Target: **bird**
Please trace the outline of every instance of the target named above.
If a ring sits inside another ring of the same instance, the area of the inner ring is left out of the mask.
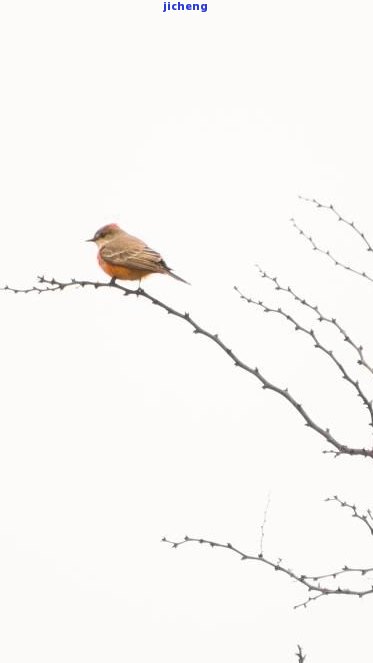
[[[155,273],[166,274],[183,283],[190,285],[187,281],[176,274],[166,263],[159,253],[148,247],[144,241],[126,232],[115,223],[111,223],[100,228],[91,239],[85,241],[90,242],[95,242],[98,247],[97,259],[102,270],[111,277],[111,283],[115,284],[116,279],[133,281],[138,280],[140,285],[143,278]]]

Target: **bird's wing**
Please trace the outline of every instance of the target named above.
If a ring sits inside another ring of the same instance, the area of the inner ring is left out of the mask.
[[[113,265],[123,266],[134,269],[138,269],[146,271],[162,271],[168,269],[160,254],[147,246],[143,241],[128,235],[125,238],[111,242],[102,247],[100,253],[103,259]]]

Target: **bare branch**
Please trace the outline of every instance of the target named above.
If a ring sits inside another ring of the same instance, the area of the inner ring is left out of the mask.
[[[329,317],[322,313],[317,305],[310,304],[306,299],[295,293],[295,291],[289,286],[285,287],[280,285],[277,277],[271,276],[258,265],[257,268],[262,277],[271,281],[274,285],[275,289],[284,293],[291,295],[293,299],[303,306],[315,312],[318,317],[318,322],[325,322],[335,327],[343,337],[344,341],[350,345],[357,353],[359,358],[357,362],[360,365],[366,368],[369,372],[373,374],[373,370],[372,366],[368,364],[363,354],[363,346],[360,345],[353,341],[350,335],[339,323],[336,319]]]
[[[304,654],[300,645],[297,645],[297,650],[296,654],[299,663],[304,663],[306,659],[306,655]]]
[[[218,334],[214,334],[201,327],[198,323],[191,318],[189,313],[178,311],[152,296],[141,288],[133,290],[112,282],[96,282],[72,279],[68,282],[60,282],[53,278],[48,279],[42,276],[37,278],[42,287],[35,287],[23,290],[6,286],[0,289],[18,293],[22,292],[27,293],[33,292],[42,293],[61,290],[71,287],[92,287],[96,289],[101,288],[115,288],[127,296],[133,295],[144,298],[164,310],[169,314],[183,320],[192,327],[193,333],[202,335],[214,343],[231,359],[235,366],[254,376],[261,384],[263,389],[267,389],[278,394],[288,401],[304,420],[306,426],[312,429],[327,441],[334,449],[330,452],[337,456],[341,455],[360,456],[373,458],[373,449],[351,447],[338,441],[332,434],[329,428],[323,428],[315,422],[304,408],[290,393],[287,388],[281,388],[267,380],[257,367],[252,367],[245,363],[219,338]]]
[[[314,343],[314,347],[320,350],[330,358],[332,362],[336,365],[342,375],[343,379],[353,386],[358,396],[362,401],[368,410],[370,415],[370,421],[369,426],[373,426],[373,409],[372,402],[364,393],[361,388],[358,380],[354,380],[348,373],[344,366],[336,357],[333,351],[326,348],[317,337],[313,329],[306,328],[293,317],[281,308],[272,308],[268,306],[261,301],[245,296],[236,286],[235,289],[243,300],[260,308],[266,313],[272,313],[277,314],[283,317],[292,324],[295,330],[303,332],[311,338]]]
[[[371,282],[373,282],[373,277],[369,276],[365,271],[361,271],[350,266],[342,262],[338,259],[329,251],[321,248],[314,242],[313,238],[309,235],[296,223],[294,219],[291,219],[292,224],[302,237],[303,235],[308,242],[309,242],[314,250],[324,255],[336,265],[350,272],[362,277]]]
[[[368,510],[364,513],[359,513],[355,505],[350,504],[345,501],[341,500],[337,495],[324,499],[327,503],[333,501],[338,503],[342,508],[346,508],[352,510],[352,517],[356,518],[362,522],[368,529],[371,535],[373,536],[373,521],[372,514],[370,510]],[[372,569],[367,570],[371,571]]]
[[[263,516],[263,520],[261,525],[260,550],[260,555],[262,558],[263,554],[263,546],[264,542],[265,528],[267,520],[271,498],[270,492],[269,491],[267,498],[266,504]]]
[[[257,555],[245,553],[230,543],[221,543],[201,538],[197,538],[186,536],[181,541],[173,541],[163,537],[162,542],[168,543],[175,549],[187,543],[194,543],[205,544],[213,548],[224,548],[234,553],[240,557],[242,561],[255,561],[267,565],[275,571],[280,571],[298,583],[304,586],[309,593],[308,598],[303,602],[294,606],[294,608],[305,607],[310,603],[324,596],[332,595],[340,595],[355,596],[361,598],[366,595],[373,594],[373,584],[364,590],[355,590],[347,587],[333,586],[327,586],[319,582],[319,579],[325,576],[308,576],[304,574],[297,573],[284,565],[281,559],[276,562],[267,558],[260,554]],[[338,575],[349,573],[353,570],[346,567],[333,574],[325,575],[332,580]],[[365,568],[358,571],[364,576],[367,571]]]
[[[344,223],[356,233],[363,241],[366,247],[366,251],[372,252],[373,248],[367,239],[365,235],[355,224],[355,223],[345,219],[340,214],[334,207],[332,204],[326,205],[319,202],[315,199],[312,199],[301,196],[298,198],[306,202],[309,202],[315,205],[319,208],[331,211],[337,218],[338,221]]]
[[[364,576],[368,573],[373,571],[373,567],[363,568],[355,568],[345,565],[342,569],[328,573],[323,574],[315,576],[316,575],[310,576],[305,576],[305,578],[315,581],[317,581],[329,578],[334,579],[340,575],[349,573],[358,574]]]

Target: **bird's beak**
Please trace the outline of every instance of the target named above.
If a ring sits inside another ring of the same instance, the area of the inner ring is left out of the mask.
[[[95,240],[96,239],[93,238],[85,240],[87,242],[94,242]]]

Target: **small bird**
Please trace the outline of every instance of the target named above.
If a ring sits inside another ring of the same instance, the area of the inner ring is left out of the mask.
[[[111,282],[114,284],[116,279],[125,280],[141,280],[151,274],[157,273],[166,274],[180,281],[189,285],[189,283],[174,273],[167,265],[159,253],[150,248],[141,240],[127,233],[116,224],[110,224],[104,226],[97,231],[92,239],[85,240],[91,242],[95,242],[99,249],[97,257],[100,266],[111,278]]]

